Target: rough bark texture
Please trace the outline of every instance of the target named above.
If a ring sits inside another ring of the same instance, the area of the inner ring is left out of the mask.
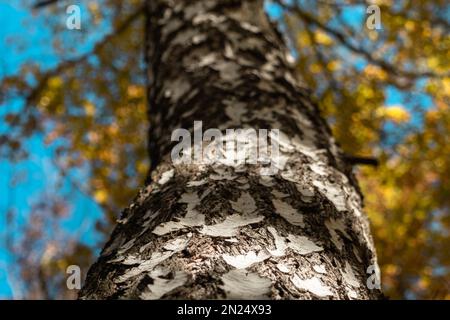
[[[151,66],[151,110],[151,154],[154,167],[151,181],[124,212],[98,261],[91,268],[80,296],[84,299],[128,298],[147,299],[170,298],[205,299],[230,298],[313,299],[355,299],[380,298],[380,290],[369,290],[366,285],[368,265],[376,265],[376,256],[366,218],[362,211],[362,199],[351,171],[306,90],[298,84],[291,68],[288,52],[281,37],[264,13],[262,1],[214,0],[190,1],[151,0],[148,7],[150,46],[147,53]],[[282,133],[278,139],[282,154],[275,160],[280,172],[271,176],[261,175],[262,165],[241,164],[237,165],[210,164],[174,165],[170,158],[172,130],[182,127],[192,129],[194,120],[203,120],[203,128],[247,128],[280,129]]]

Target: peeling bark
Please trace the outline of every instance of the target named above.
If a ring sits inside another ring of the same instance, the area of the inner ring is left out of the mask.
[[[150,152],[152,160],[151,180],[123,213],[99,260],[91,267],[80,295],[82,299],[130,298],[135,299],[219,299],[226,298],[251,299],[260,298],[283,299],[376,299],[381,297],[381,291],[367,289],[368,267],[377,263],[367,219],[362,210],[362,198],[351,170],[307,91],[295,78],[288,51],[280,35],[264,13],[262,1],[221,0],[193,1],[151,0],[147,8],[150,43],[148,50],[150,89]],[[191,131],[195,120],[203,120],[203,130],[210,128],[235,128],[280,129],[278,140],[281,150],[277,164],[279,172],[271,176],[262,175],[262,164],[225,165],[221,164],[174,164],[170,159],[172,130],[183,127]]]

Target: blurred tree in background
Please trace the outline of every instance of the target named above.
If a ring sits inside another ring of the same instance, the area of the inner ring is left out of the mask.
[[[450,145],[449,130],[450,66],[449,6],[446,0],[383,0],[367,2],[360,0],[271,1],[267,7],[270,15],[279,22],[292,48],[299,76],[311,89],[333,129],[335,137],[348,154],[378,158],[379,167],[356,167],[365,200],[366,210],[370,217],[381,269],[384,293],[391,298],[450,298]],[[121,209],[131,201],[148,169],[146,146],[147,127],[144,49],[144,19],[141,0],[120,1],[106,0],[83,2],[82,31],[70,31],[62,21],[68,2],[61,0],[35,9],[36,15],[45,16],[52,31],[52,48],[61,55],[61,62],[55,68],[43,69],[36,63],[23,63],[19,74],[1,79],[0,102],[4,109],[15,97],[21,97],[23,104],[19,109],[1,113],[8,130],[0,135],[0,154],[14,163],[30,157],[23,145],[25,141],[38,131],[45,136],[45,143],[55,150],[54,162],[60,176],[68,179],[77,189],[93,198],[101,206],[104,216],[96,225],[104,241]],[[13,203],[7,213],[7,244],[15,259],[14,279],[25,287],[25,298],[74,298],[76,293],[67,290],[65,284],[67,265],[78,264],[86,271],[102,243],[90,246],[80,243],[76,235],[70,234],[59,227],[63,217],[70,215],[71,202],[55,194],[45,193],[32,208],[25,223],[18,225]],[[370,29],[366,27],[367,7],[372,3],[379,6],[381,14],[381,29]],[[78,47],[91,43],[89,36],[97,27],[110,31],[82,54],[76,54]],[[76,179],[76,170],[87,170],[89,175]],[[37,1],[29,1],[30,10]]]

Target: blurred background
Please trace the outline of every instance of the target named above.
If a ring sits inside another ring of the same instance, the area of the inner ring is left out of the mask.
[[[84,275],[98,254],[122,208],[128,204],[143,184],[148,167],[146,148],[147,124],[143,52],[144,20],[141,0],[54,1],[0,0],[0,299],[73,299],[77,293],[66,288],[66,267],[73,264],[79,265]],[[349,154],[377,158],[379,167],[361,166],[354,168],[365,196],[365,209],[370,218],[382,274],[382,285],[386,295],[392,299],[450,299],[450,108],[450,7],[446,0],[383,0],[373,1],[351,0],[286,1],[267,1],[265,6],[270,18],[278,23],[291,48],[299,77],[310,87],[342,148]],[[68,30],[66,7],[74,4],[80,7],[82,29]],[[376,4],[380,10],[380,28],[370,29],[366,23],[371,14],[366,12],[370,4]]]

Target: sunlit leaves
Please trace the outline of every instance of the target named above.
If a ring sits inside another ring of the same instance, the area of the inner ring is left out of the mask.
[[[298,55],[297,71],[313,90],[332,127],[335,136],[345,151],[351,154],[376,156],[381,164],[378,168],[361,168],[357,170],[365,197],[366,209],[370,217],[381,266],[385,293],[392,297],[450,298],[449,216],[450,200],[449,104],[450,98],[450,56],[449,20],[443,13],[449,10],[447,1],[376,1],[381,10],[382,30],[369,30],[364,27],[362,18],[360,26],[347,16],[366,11],[364,6],[350,0],[338,2],[291,1],[299,4],[300,12],[286,12],[285,22]],[[387,93],[393,86],[403,101],[390,101]]]
[[[409,113],[403,106],[399,105],[394,105],[390,106],[383,106],[377,110],[377,115],[386,119],[394,122],[398,124],[405,122],[406,122],[410,119],[410,115]]]

